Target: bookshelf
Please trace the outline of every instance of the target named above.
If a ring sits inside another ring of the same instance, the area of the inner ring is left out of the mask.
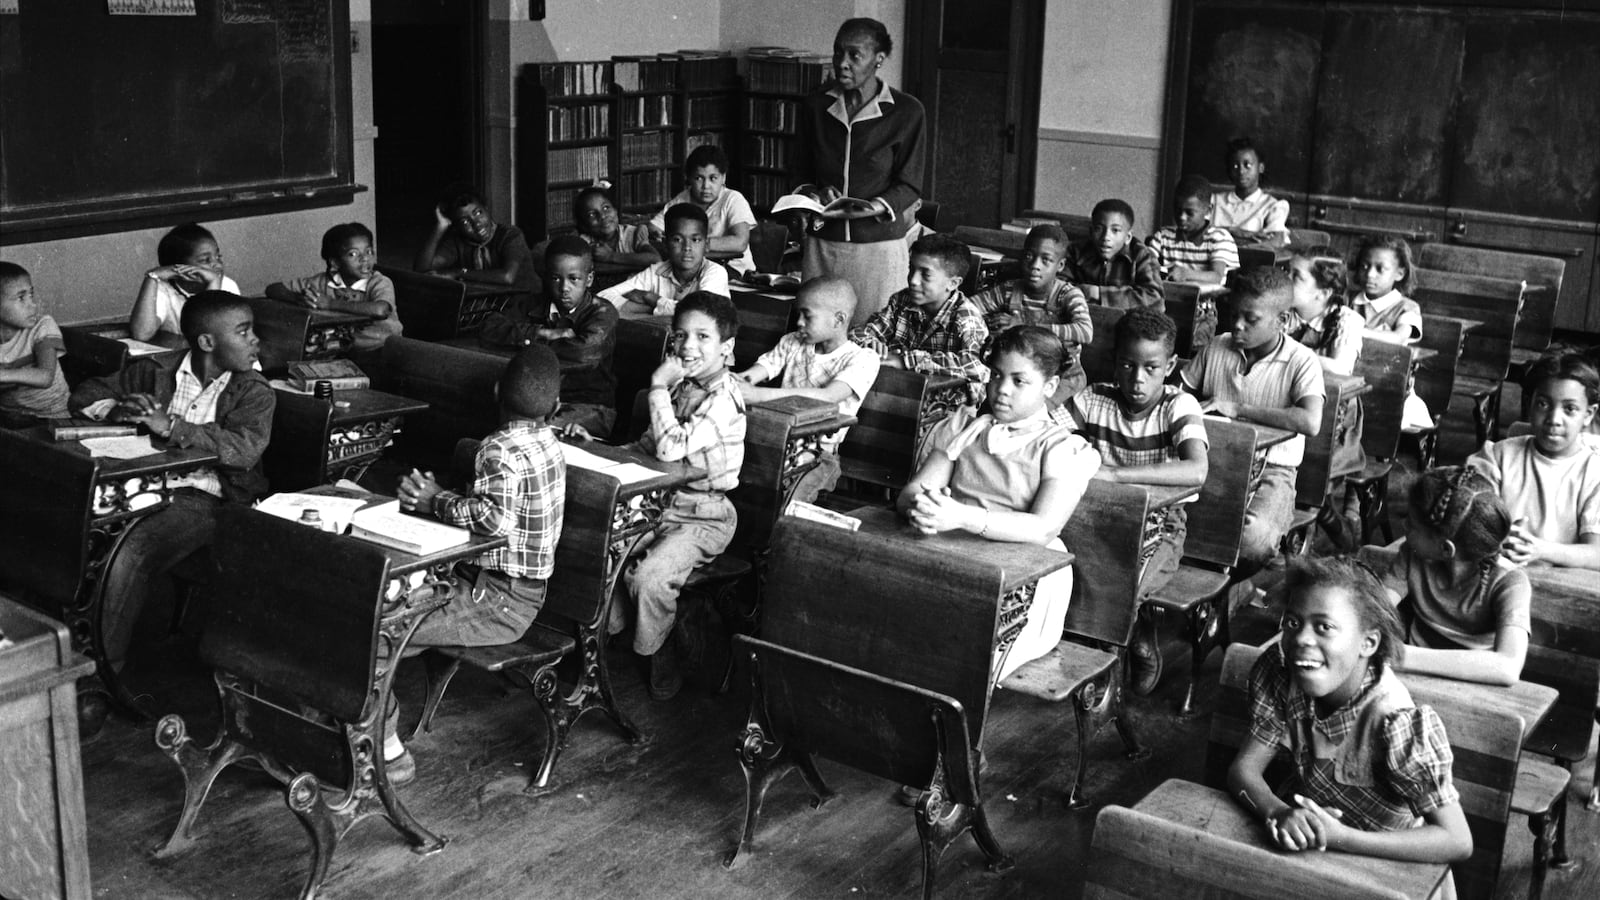
[[[686,58],[681,61],[680,68],[684,91],[684,158],[697,147],[706,144],[717,144],[727,153],[731,167],[737,169],[740,160],[739,147],[739,81],[737,61],[733,56],[720,55]],[[737,188],[737,171],[725,173]]]
[[[614,180],[619,167],[619,101],[611,89],[614,76],[611,61],[534,64],[525,65],[519,74],[519,120],[533,125],[519,130],[518,153],[523,162],[518,191],[518,217],[525,230],[536,240],[571,227],[571,202],[579,191],[598,179]]]
[[[748,60],[742,107],[740,151],[740,186],[755,209],[768,211],[775,201],[793,189],[797,181],[792,169],[796,153],[797,131],[801,99],[818,88],[829,76],[828,57],[812,54],[799,54],[782,48],[752,49]]]
[[[617,94],[620,114],[618,177],[613,180],[619,210],[624,216],[654,213],[677,191],[682,161],[682,103],[677,60],[669,57],[613,57],[613,90]]]

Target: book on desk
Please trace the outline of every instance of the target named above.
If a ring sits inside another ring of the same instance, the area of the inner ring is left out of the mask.
[[[417,556],[424,556],[467,543],[472,533],[466,529],[448,525],[401,512],[398,499],[357,511],[351,516],[350,535],[374,543]]]
[[[86,418],[57,418],[48,420],[47,427],[53,440],[57,441],[82,440],[86,438],[121,437],[136,435],[139,431],[136,424],[107,422]]]
[[[292,363],[287,368],[288,382],[301,392],[311,390],[317,381],[329,381],[333,390],[347,390],[366,389],[370,387],[370,378],[354,363],[346,359],[332,359],[316,361],[303,361]]]
[[[791,418],[794,425],[803,425],[826,421],[833,418],[839,414],[838,403],[809,397],[790,395],[759,402],[751,405],[757,406],[787,415]]]

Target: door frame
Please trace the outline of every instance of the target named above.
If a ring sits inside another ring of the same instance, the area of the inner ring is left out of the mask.
[[[1012,133],[1003,157],[1008,171],[1001,174],[1001,214],[1017,215],[1035,204],[1036,178],[1046,4],[1045,0],[1010,0],[1013,15],[1008,53],[1012,62],[1007,71],[1007,122]],[[905,19],[905,50],[903,76],[906,92],[921,100],[935,82],[938,66],[942,0],[907,0]],[[929,174],[922,195],[931,202],[939,199],[932,195],[935,174],[935,137],[940,126],[936,103],[925,101],[927,132],[924,142],[924,171]],[[975,223],[991,227],[999,223]],[[960,51],[945,51],[959,56]]]

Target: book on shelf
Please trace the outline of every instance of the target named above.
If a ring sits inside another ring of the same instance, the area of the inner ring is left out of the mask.
[[[370,387],[370,378],[353,362],[347,359],[330,359],[332,360],[303,361],[290,364],[287,370],[289,383],[302,391],[311,390],[317,381],[330,381],[334,390],[346,390],[365,389]]]
[[[358,510],[351,515],[350,535],[416,556],[425,556],[467,543],[472,535],[468,530],[401,512],[397,500]]]
[[[138,430],[136,424],[105,422],[87,418],[54,418],[47,421],[47,427],[53,440],[59,441],[78,440],[89,438],[130,436],[136,435]]]
[[[793,425],[806,425],[830,420],[839,414],[839,407],[837,403],[815,398],[790,395],[751,404],[787,415],[791,418]]]
[[[573,62],[569,63],[548,63],[539,65],[540,80],[548,94],[558,96],[594,95],[607,92],[612,81],[612,64],[608,62]]]

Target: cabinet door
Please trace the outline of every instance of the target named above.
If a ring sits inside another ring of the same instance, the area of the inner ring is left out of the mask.
[[[1449,195],[1447,160],[1451,159],[1454,103],[1464,45],[1465,23],[1460,16],[1444,10],[1399,10],[1387,5],[1329,8],[1317,96],[1311,192],[1323,195],[1376,198],[1404,204],[1444,205]]]

